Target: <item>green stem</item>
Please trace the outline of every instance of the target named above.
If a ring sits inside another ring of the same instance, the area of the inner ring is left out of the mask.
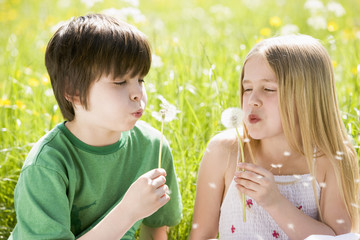
[[[158,168],[161,168],[161,156],[162,152],[163,138],[163,130],[164,122],[164,118],[162,118],[161,133],[160,145],[159,150],[159,157],[158,164]]]
[[[237,127],[236,129],[235,127],[237,135],[240,149],[241,155],[241,162],[245,162],[244,155],[243,144],[242,146],[241,138]],[[241,194],[242,201],[243,205],[243,222],[246,222],[246,209],[245,198],[245,194]],[[244,169],[241,170],[244,171]]]

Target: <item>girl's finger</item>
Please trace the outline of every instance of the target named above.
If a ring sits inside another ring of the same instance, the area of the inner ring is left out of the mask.
[[[258,174],[250,171],[238,171],[240,172],[236,172],[235,175],[236,177],[249,180],[258,184],[260,184],[262,183],[262,179],[264,179],[264,176]]]
[[[250,163],[238,163],[238,168],[243,169],[245,170],[254,172],[265,177],[269,177],[273,174],[264,168],[254,164]]]

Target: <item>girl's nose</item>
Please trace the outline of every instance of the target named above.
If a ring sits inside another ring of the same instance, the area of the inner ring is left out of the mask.
[[[249,99],[248,104],[251,106],[258,107],[262,106],[262,101],[260,97],[259,98],[258,94],[253,91],[250,96]]]

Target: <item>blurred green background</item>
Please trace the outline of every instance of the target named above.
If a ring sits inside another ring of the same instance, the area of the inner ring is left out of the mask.
[[[275,0],[225,0],[221,1],[207,0],[137,0],[61,0],[57,1],[21,0],[0,0],[0,239],[6,239],[16,223],[16,218],[13,206],[13,191],[24,160],[32,145],[43,135],[58,123],[63,120],[52,92],[50,83],[44,64],[44,54],[47,43],[61,22],[76,16],[97,12],[104,12],[120,18],[136,26],[150,38],[153,54],[153,66],[145,80],[149,99],[147,109],[143,119],[160,130],[160,123],[151,116],[151,112],[160,110],[158,95],[162,96],[181,111],[177,119],[165,125],[164,133],[172,148],[184,206],[182,223],[170,230],[169,239],[187,239],[191,226],[198,166],[209,139],[224,128],[219,121],[223,110],[239,104],[239,80],[242,63],[247,53],[256,42],[268,37],[293,33],[309,34],[320,40],[329,52],[335,69],[339,101],[344,123],[353,140],[359,157],[360,132],[360,0],[329,1],[325,0],[301,0],[297,1]]]

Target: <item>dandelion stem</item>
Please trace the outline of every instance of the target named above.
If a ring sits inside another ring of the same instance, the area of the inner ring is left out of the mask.
[[[243,147],[240,135],[237,127],[236,129],[235,127],[236,131],[241,154],[241,162],[245,162],[244,153]],[[242,193],[241,195],[243,206],[243,222],[246,222],[246,209],[245,198],[245,194]],[[239,164],[239,160],[238,158],[238,162]],[[244,171],[244,169],[241,170]]]
[[[163,137],[163,131],[164,123],[165,115],[166,114],[162,113],[162,119],[161,123],[162,121],[161,128],[161,136],[160,140],[159,153],[158,168],[161,168],[161,157],[162,153]]]

